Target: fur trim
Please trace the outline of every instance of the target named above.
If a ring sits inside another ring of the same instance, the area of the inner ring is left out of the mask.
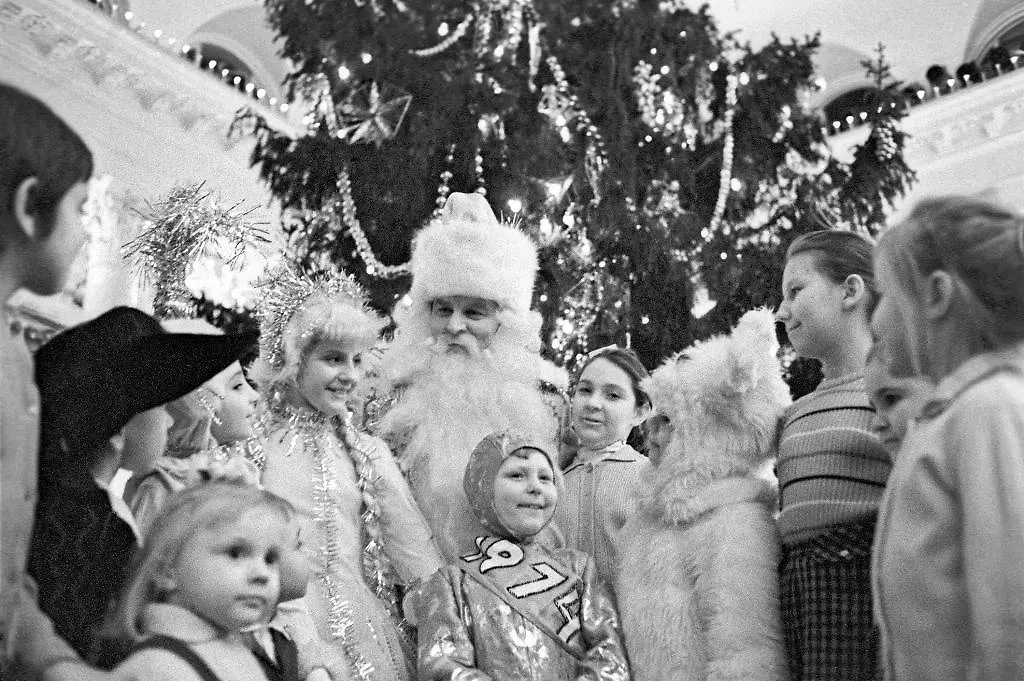
[[[461,295],[493,300],[503,307],[519,311],[530,310],[538,263],[536,246],[526,234],[515,227],[498,222],[482,195],[453,193],[449,198],[441,218],[424,228],[415,239],[411,261],[412,285],[409,295],[415,305],[424,305],[439,297]]]
[[[791,399],[788,388],[782,378],[777,356],[778,347],[772,314],[764,308],[745,313],[731,335],[715,337],[696,344],[665,362],[641,384],[651,397],[657,411],[670,419],[673,431],[656,475],[658,485],[678,485],[694,488],[716,479],[749,471],[773,455],[779,419]]]

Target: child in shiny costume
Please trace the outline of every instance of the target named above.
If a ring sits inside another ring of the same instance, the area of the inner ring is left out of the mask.
[[[532,540],[549,523],[558,499],[559,478],[553,456],[539,442],[494,433],[483,440],[472,453],[464,478],[464,490],[477,517],[489,534],[479,536],[456,563],[441,570],[410,597],[418,626],[420,681],[438,681],[450,679],[518,681],[625,680],[630,678],[617,612],[607,589],[598,578],[593,558],[577,550],[549,548]]]

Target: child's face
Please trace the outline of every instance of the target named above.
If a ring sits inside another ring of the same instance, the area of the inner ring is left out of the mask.
[[[633,427],[643,422],[648,414],[647,408],[640,406],[629,375],[608,359],[599,357],[586,366],[579,378],[571,402],[571,412],[574,431],[583,445],[591,449],[599,449],[628,436]]]
[[[311,567],[308,557],[303,549],[304,545],[302,538],[301,525],[298,519],[293,519],[289,527],[289,532],[292,540],[285,548],[281,556],[280,575],[281,586],[279,599],[281,602],[300,598],[305,595],[311,574]]]
[[[236,361],[222,373],[223,398],[219,403],[216,413],[217,419],[211,425],[211,433],[220,445],[247,439],[251,434],[250,419],[254,414],[258,398],[256,391],[248,384],[240,364]]]
[[[787,335],[797,354],[803,357],[821,359],[832,354],[832,347],[837,342],[836,334],[842,327],[840,323],[844,288],[842,284],[835,283],[818,269],[816,254],[811,251],[797,254],[789,259],[784,269],[782,288],[782,301],[776,313],[776,319],[785,325]]]
[[[867,364],[865,375],[865,390],[876,412],[872,420],[871,427],[891,455],[895,456],[906,433],[910,420],[917,416],[930,394],[932,385],[928,380],[918,377],[897,378],[888,373],[882,361],[875,359]]]
[[[157,459],[163,455],[166,448],[168,431],[173,422],[165,407],[161,406],[137,414],[131,418],[121,431],[125,441],[122,449],[120,467],[136,473],[145,474],[152,470]]]
[[[648,446],[648,457],[655,466],[660,462],[673,433],[673,427],[668,417],[662,414],[655,414],[645,422],[644,427],[645,435]]]
[[[88,193],[88,185],[84,182],[78,182],[70,188],[59,202],[55,211],[52,229],[46,237],[41,236],[35,240],[37,244],[30,282],[26,282],[26,287],[36,293],[43,295],[49,295],[59,292],[65,284],[73,263],[85,243],[85,233],[83,225],[83,213]]]
[[[464,296],[443,296],[430,302],[430,333],[444,348],[445,352],[472,355],[490,346],[500,325],[497,316],[498,307],[496,303],[486,299]]]
[[[289,533],[289,524],[281,514],[265,508],[254,508],[244,513],[236,520],[197,532],[184,547],[169,576],[172,584],[168,602],[185,608],[200,616],[224,632],[235,632],[242,628],[266,622],[273,616],[280,592],[280,560],[285,548],[294,539]]]
[[[494,481],[494,506],[497,517],[515,537],[524,538],[536,535],[551,520],[557,501],[557,492],[552,467],[543,453],[535,449],[521,449],[508,456],[499,468]]]
[[[297,380],[298,395],[311,407],[327,415],[344,414],[347,410],[347,402],[361,379],[361,353],[366,347],[349,342],[325,339],[316,343],[301,367]]]

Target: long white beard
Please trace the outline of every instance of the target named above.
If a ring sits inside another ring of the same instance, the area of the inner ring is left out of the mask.
[[[420,345],[404,349],[408,382],[402,390],[399,401],[386,415],[380,427],[385,438],[406,441],[398,460],[408,474],[413,492],[443,552],[452,558],[481,531],[462,489],[463,475],[472,450],[484,437],[493,432],[508,431],[533,436],[556,446],[558,419],[543,398],[538,385],[546,370],[544,359],[526,351],[496,353],[489,351],[471,355],[437,353],[433,345]]]

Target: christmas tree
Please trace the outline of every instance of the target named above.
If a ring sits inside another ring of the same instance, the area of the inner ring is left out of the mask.
[[[545,353],[570,366],[592,347],[629,341],[649,366],[700,337],[726,329],[748,308],[778,303],[782,254],[790,241],[805,230],[836,226],[877,231],[888,205],[908,188],[914,175],[902,160],[903,135],[895,124],[905,111],[902,96],[882,57],[867,66],[877,83],[877,105],[866,113],[872,132],[849,164],[831,157],[821,117],[807,105],[815,84],[812,60],[819,38],[779,39],[754,50],[737,35],[720,33],[707,9],[678,1],[620,0],[602,3],[580,0],[266,0],[268,15],[294,68],[286,80],[291,98],[309,107],[307,136],[294,140],[277,133],[250,114],[257,139],[254,161],[284,207],[292,257],[309,269],[340,268],[358,275],[383,310],[396,303],[409,285],[406,268],[412,238],[452,191],[483,192],[499,214],[518,220],[540,243],[541,267],[535,300],[544,317]]]

